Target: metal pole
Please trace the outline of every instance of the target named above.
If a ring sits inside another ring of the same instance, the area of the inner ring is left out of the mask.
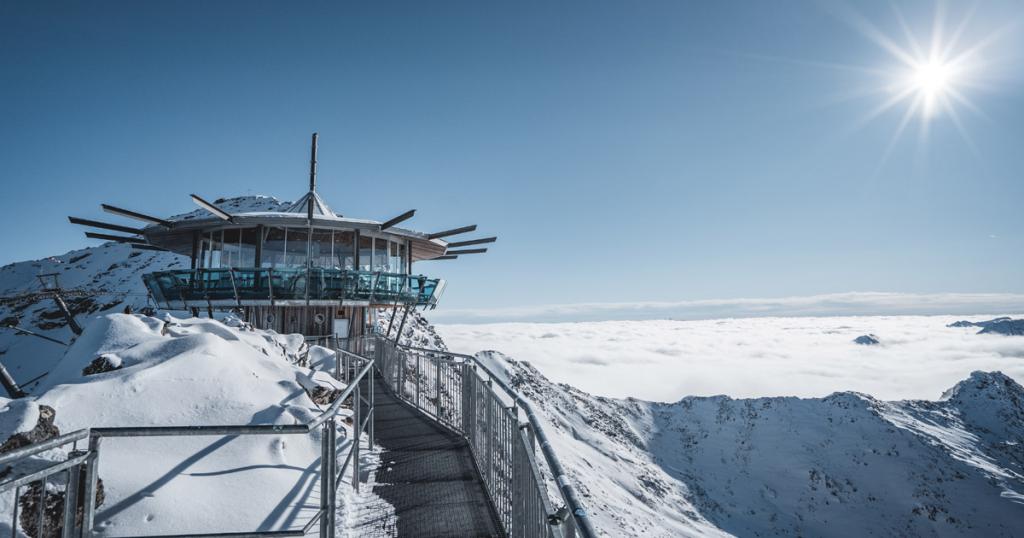
[[[330,502],[330,492],[333,475],[331,473],[329,462],[329,454],[328,447],[329,441],[328,424],[329,420],[324,425],[322,429],[321,452],[321,468],[320,472],[321,476],[320,509],[321,510],[319,534],[320,538],[329,538],[329,521],[328,512],[331,511]]]
[[[487,388],[486,406],[487,418],[487,431],[486,446],[487,462],[486,477],[488,489],[493,488],[493,454],[492,450],[493,446],[493,397],[492,380],[488,379],[485,383]]]
[[[328,461],[330,472],[325,477],[330,496],[329,503],[329,511],[326,515],[328,523],[328,538],[334,538],[335,534],[335,528],[337,481],[335,481],[337,461],[336,426],[335,417],[332,417],[325,422],[328,433],[328,451],[329,457]]]
[[[86,465],[86,482],[83,503],[84,501],[82,535],[83,538],[91,538],[93,535],[93,530],[95,514],[95,500],[97,484],[99,451],[101,442],[101,437],[97,436],[91,436],[89,443],[89,458]]]
[[[67,469],[67,485],[65,493],[62,538],[70,538],[76,535],[76,514],[79,501],[78,496],[79,480],[82,469],[81,465]]]
[[[372,452],[374,445],[375,399],[374,374],[374,368],[371,368],[368,373],[369,393],[369,398],[370,402],[369,406],[368,439],[368,446],[370,451]]]
[[[353,409],[354,415],[353,428],[354,432],[352,445],[353,457],[353,470],[352,483],[355,492],[359,493],[359,469],[360,465],[359,458],[360,427],[361,417],[360,409],[361,405],[361,388],[358,383],[353,394]]]
[[[415,396],[416,394],[415,407],[420,410],[420,400],[421,360],[421,356],[418,352],[416,355],[416,374],[415,381],[416,389]]]
[[[441,360],[434,356],[433,360],[435,368],[435,414],[438,420],[441,421],[441,411],[442,407],[441,402]]]

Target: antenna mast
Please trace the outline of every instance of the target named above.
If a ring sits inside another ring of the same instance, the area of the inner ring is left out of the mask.
[[[315,191],[316,185],[317,159],[317,149],[318,133],[312,133],[310,170],[309,189],[310,195],[307,202],[307,217],[311,225],[312,222],[313,214],[314,199],[312,195]]]

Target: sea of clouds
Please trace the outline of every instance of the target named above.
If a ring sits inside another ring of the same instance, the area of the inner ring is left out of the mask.
[[[950,328],[947,324],[962,319],[978,321],[999,315],[981,315],[801,317],[770,317],[688,321],[666,320],[545,323],[438,324],[437,329],[453,351],[499,350],[515,359],[529,361],[553,381],[568,383],[591,393],[613,397],[631,397],[660,401],[675,401],[687,395],[727,395],[735,397],[785,396],[818,397],[838,391],[858,391],[883,399],[934,399],[975,370],[1000,371],[1024,383],[1024,336],[978,335],[978,328]],[[856,345],[853,338],[867,333],[876,334],[881,343],[875,346]]]

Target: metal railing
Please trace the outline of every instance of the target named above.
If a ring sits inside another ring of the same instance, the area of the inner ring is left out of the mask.
[[[319,523],[320,538],[333,538],[335,531],[336,493],[348,466],[352,464],[352,486],[357,492],[359,487],[360,462],[359,457],[362,432],[367,431],[367,446],[373,447],[374,380],[375,360],[365,357],[361,343],[354,341],[352,351],[334,346],[337,353],[333,375],[349,384],[325,411],[305,424],[287,425],[233,425],[96,428],[80,430],[39,443],[21,448],[0,456],[0,493],[14,489],[12,536],[17,536],[19,507],[23,486],[39,483],[38,518],[34,536],[56,535],[56,529],[44,534],[46,499],[60,493],[47,493],[47,485],[64,476],[62,537],[90,537],[94,535],[96,504],[87,500],[95,499],[102,439],[132,437],[231,436],[279,435],[308,435],[319,430],[321,434],[321,453],[319,475],[322,491],[318,510],[301,529],[207,533],[203,534],[161,535],[161,538],[249,536],[303,536]],[[339,469],[337,463],[337,435],[335,418],[346,401],[350,401],[354,434],[351,440],[351,449]],[[44,453],[70,444],[72,448],[62,462],[42,459]],[[88,450],[77,451],[77,442],[88,439]],[[325,477],[330,478],[323,487]]]
[[[386,386],[398,397],[467,440],[487,492],[506,535],[512,537],[575,537],[590,538],[596,535],[591,523],[529,403],[488,367],[470,355],[403,346],[379,337],[363,339],[358,346],[363,357],[373,357]],[[538,464],[536,453],[537,447],[565,505],[555,509],[548,496],[548,483]]]

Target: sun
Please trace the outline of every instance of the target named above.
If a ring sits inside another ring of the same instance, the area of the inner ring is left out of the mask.
[[[1008,56],[1002,42],[1011,35],[1018,22],[1011,20],[1003,27],[987,28],[974,19],[977,5],[963,9],[955,3],[957,13],[947,13],[948,6],[941,0],[937,0],[930,22],[926,13],[916,12],[912,19],[905,18],[898,5],[893,5],[883,29],[851,7],[840,7],[837,13],[842,20],[885,53],[874,66],[839,66],[866,75],[860,85],[846,91],[842,100],[868,97],[879,101],[854,123],[857,129],[896,110],[895,129],[881,159],[883,164],[908,130],[916,123],[918,127],[918,145],[921,155],[926,155],[932,126],[955,129],[969,148],[977,155],[978,151],[968,133],[963,112],[969,112],[984,119],[989,119],[974,102],[975,94],[991,92],[1012,55]]]
[[[912,66],[908,77],[910,86],[916,94],[916,100],[919,104],[921,113],[928,117],[934,116],[940,103],[945,104],[950,98],[950,94],[954,91],[955,79],[953,66],[942,60],[933,58]]]

